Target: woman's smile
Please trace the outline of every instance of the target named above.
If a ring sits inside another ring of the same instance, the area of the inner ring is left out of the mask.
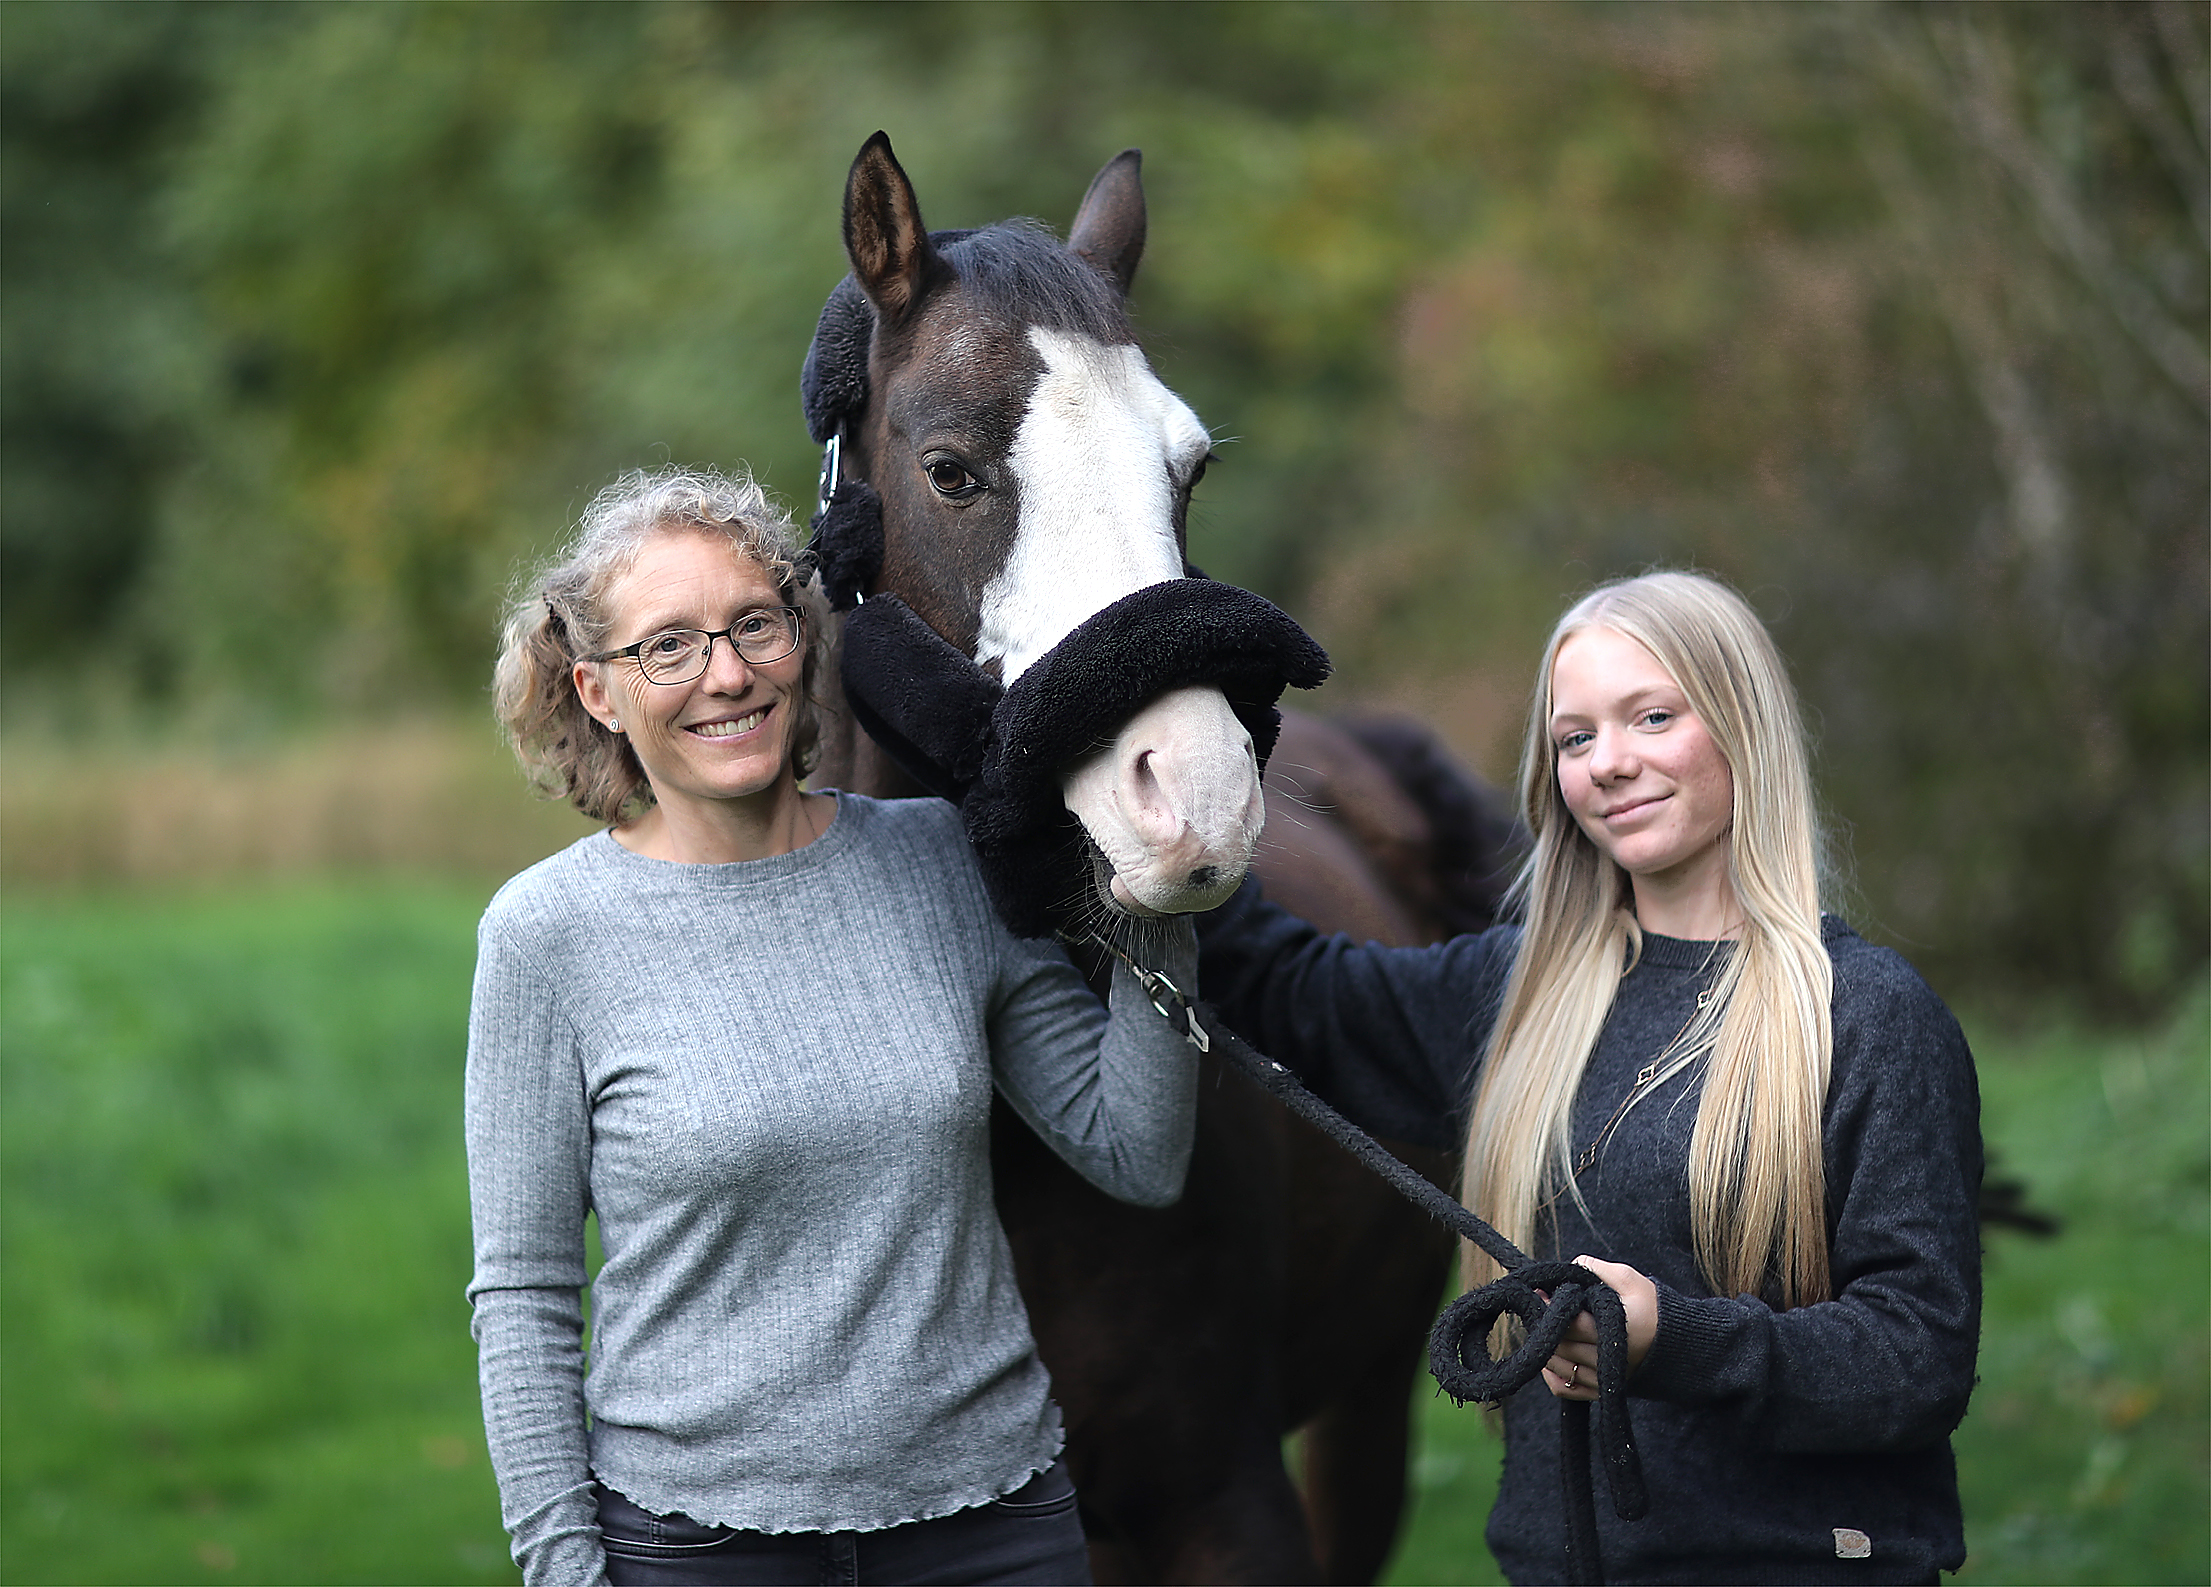
[[[1654,795],[1635,799],[1598,811],[1600,818],[1610,824],[1619,825],[1651,811],[1653,807],[1663,804],[1670,796]]]
[[[740,717],[723,717],[687,724],[685,730],[698,737],[719,740],[750,734],[762,724],[773,707],[764,707]]]

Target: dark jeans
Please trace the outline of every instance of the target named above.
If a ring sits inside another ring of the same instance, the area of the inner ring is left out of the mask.
[[[888,1587],[899,1584],[1036,1584],[1040,1587],[1088,1587],[1091,1577],[1072,1482],[1060,1461],[1008,1496],[957,1513],[877,1531],[771,1534],[702,1524],[683,1515],[654,1516],[603,1484],[598,1485],[599,1516],[609,1581],[618,1587]]]

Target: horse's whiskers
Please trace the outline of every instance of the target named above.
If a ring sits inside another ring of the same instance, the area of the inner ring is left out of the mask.
[[[1269,762],[1269,791],[1282,797],[1301,809],[1318,816],[1333,816],[1339,807],[1335,801],[1326,799],[1300,782],[1298,773],[1310,774],[1325,787],[1325,776],[1318,768],[1285,762],[1277,758]]]

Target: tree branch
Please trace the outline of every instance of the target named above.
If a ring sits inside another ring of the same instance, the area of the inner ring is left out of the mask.
[[[2153,363],[2211,418],[2211,357],[2129,273],[2101,232],[2088,219],[2055,160],[2022,129],[2011,108],[2012,63],[2003,41],[1955,13],[1937,31],[1938,50],[1947,42],[1953,77],[1959,91],[1955,113],[1969,136],[1994,158],[2025,193],[2046,237]]]
[[[2135,121],[2157,149],[2182,197],[2199,239],[2211,251],[2211,164],[2156,82],[2154,71],[2140,35],[2133,27],[2113,27],[2109,36],[2110,71],[2115,86]]]
[[[2198,146],[2211,154],[2211,73],[2206,73],[2204,45],[2192,30],[2192,18],[2202,14],[2201,7],[2178,0],[2162,0],[2150,10],[2183,97],[2192,112]]]

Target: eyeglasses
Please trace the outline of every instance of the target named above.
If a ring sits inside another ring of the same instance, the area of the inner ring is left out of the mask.
[[[711,663],[714,641],[726,638],[744,662],[757,666],[785,659],[799,648],[803,620],[797,607],[759,608],[744,614],[725,630],[672,629],[661,631],[630,646],[579,658],[590,663],[634,657],[647,681],[664,686],[691,682],[704,674]]]

